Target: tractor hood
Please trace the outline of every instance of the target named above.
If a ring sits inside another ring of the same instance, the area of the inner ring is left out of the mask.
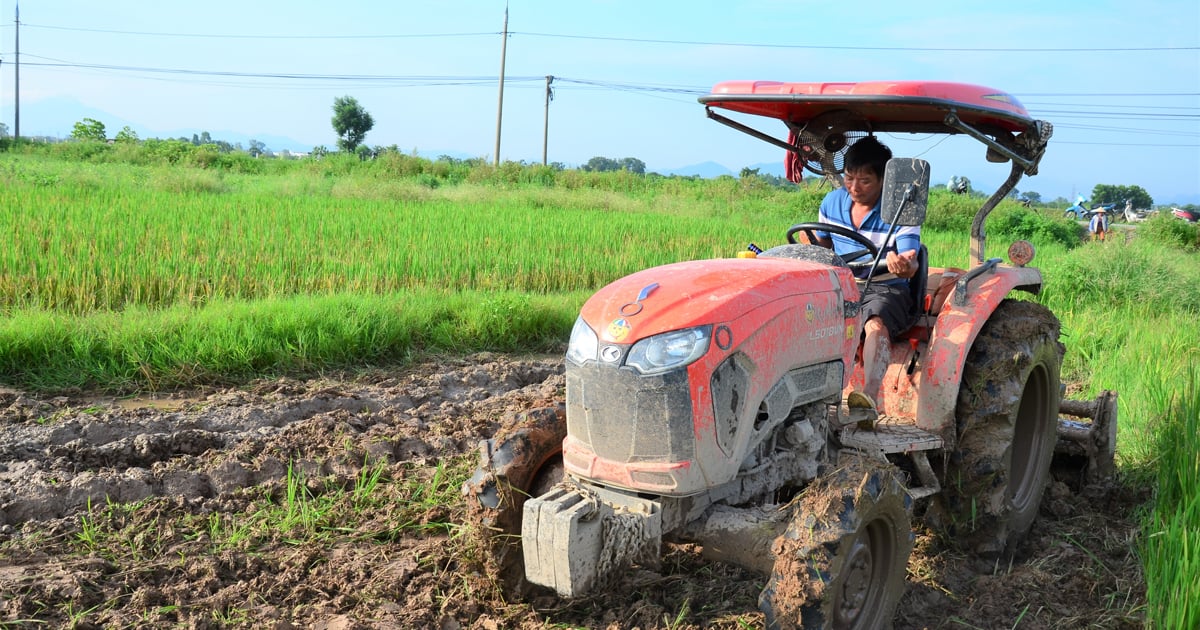
[[[602,343],[629,343],[664,332],[708,324],[728,322],[769,303],[791,296],[826,292],[839,287],[848,299],[855,299],[857,291],[849,270],[801,260],[774,258],[753,258],[749,259],[716,259],[675,263],[640,271],[611,283],[592,296],[583,307],[581,315],[597,333]]]

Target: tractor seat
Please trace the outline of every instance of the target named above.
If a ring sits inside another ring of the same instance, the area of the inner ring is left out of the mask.
[[[930,268],[928,273],[926,295],[929,300],[929,306],[926,313],[936,317],[941,311],[950,293],[953,289],[959,277],[967,271],[960,268],[948,267],[946,268]]]
[[[914,308],[918,311],[914,323],[904,336],[911,339],[922,339],[935,323],[957,281],[966,271],[960,268],[949,267],[945,268],[933,268],[925,267],[924,273],[918,272],[925,281],[910,283],[924,285],[919,288],[913,287],[913,296],[921,298],[914,301]],[[921,252],[924,254],[924,245]]]

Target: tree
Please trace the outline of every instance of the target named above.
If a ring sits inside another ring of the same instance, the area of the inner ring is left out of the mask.
[[[115,142],[120,143],[128,143],[135,144],[139,142],[139,136],[128,126],[124,126],[120,132],[118,132],[115,138]]]
[[[605,172],[618,170],[620,167],[616,161],[610,158],[599,156],[595,156],[582,166],[580,170],[592,172]]]
[[[1134,208],[1153,208],[1153,200],[1147,191],[1136,185],[1129,186],[1097,184],[1093,190],[1091,204],[1103,204],[1114,203],[1122,210],[1126,201],[1132,201]]]
[[[80,121],[75,123],[71,136],[72,139],[80,141],[92,141],[105,142],[107,138],[104,124],[97,120],[90,118],[85,118]]]
[[[645,163],[639,159],[630,157],[620,159],[619,163],[620,169],[637,174],[645,174]]]
[[[266,153],[266,147],[264,143],[254,139],[250,139],[249,142],[249,146],[248,153],[254,158]]]
[[[335,99],[333,107],[334,115],[332,119],[332,125],[339,138],[338,143],[339,150],[347,152],[355,152],[356,148],[362,143],[366,135],[374,126],[373,117],[352,97],[346,96]]]
[[[7,138],[10,134],[8,128],[6,124],[0,121],[0,138]]]

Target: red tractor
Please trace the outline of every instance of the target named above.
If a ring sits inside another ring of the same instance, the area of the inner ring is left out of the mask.
[[[885,274],[877,248],[865,239],[863,259],[846,263],[826,249],[795,243],[795,233],[837,229],[820,223],[797,224],[786,231],[788,244],[732,258],[681,262],[640,271],[604,287],[586,302],[571,334],[565,360],[566,396],[560,408],[529,411],[483,446],[481,466],[466,487],[495,570],[512,588],[547,587],[568,598],[605,588],[629,565],[656,567],[663,541],[697,543],[706,557],[759,570],[767,577],[759,602],[769,627],[876,628],[888,626],[903,592],[915,514],[985,557],[1009,556],[1033,525],[1055,452],[1084,459],[1092,479],[1111,474],[1116,422],[1115,394],[1107,392],[1092,402],[1061,402],[1059,321],[1047,308],[1010,297],[1013,292],[1037,293],[1044,283],[1027,242],[1012,244],[1009,264],[984,257],[984,219],[1025,174],[1034,175],[1051,134],[1050,124],[1032,119],[1013,96],[973,85],[925,82],[829,83],[726,82],[701,99],[709,117],[785,149],[790,179],[799,181],[806,170],[839,184],[843,154],[856,139],[874,133],[966,134],[985,144],[988,160],[1013,163],[1008,180],[980,207],[972,226],[968,269],[930,267],[924,255],[912,286],[918,323],[894,342],[876,417],[860,418],[844,399],[864,378],[856,353],[864,325],[859,314],[860,284],[850,268],[864,266]],[[883,217],[894,226],[920,225],[925,217],[930,171],[923,160],[897,158],[889,162],[884,180]],[[787,136],[779,139],[721,114],[718,109],[782,120]],[[1060,420],[1060,408],[1079,420]]]

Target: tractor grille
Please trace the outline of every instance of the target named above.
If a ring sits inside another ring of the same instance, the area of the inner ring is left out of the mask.
[[[579,366],[568,361],[566,367],[567,433],[589,446],[598,457],[622,463],[690,461],[694,452],[694,433],[692,423],[692,407],[686,368],[660,375],[643,376],[630,369],[595,363]]]

